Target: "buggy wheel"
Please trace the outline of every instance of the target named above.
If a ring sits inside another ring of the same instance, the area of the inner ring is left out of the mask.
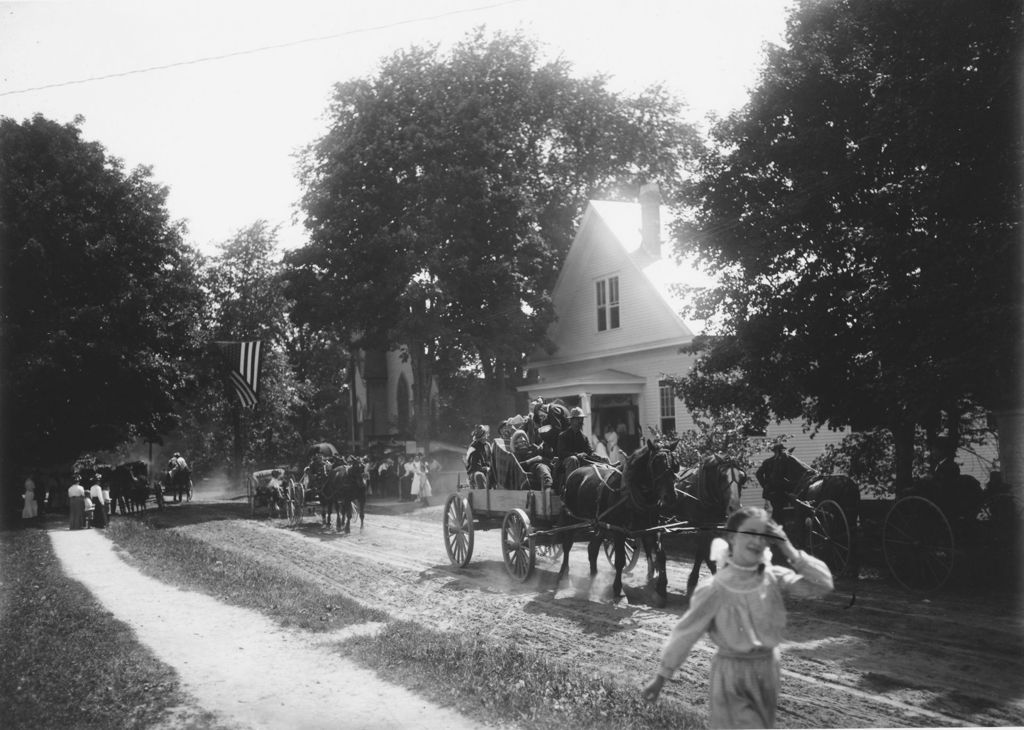
[[[472,556],[474,544],[474,529],[472,508],[468,498],[459,494],[452,494],[446,502],[443,519],[444,540],[447,553],[452,564],[459,568],[463,568],[469,563]]]
[[[808,542],[808,549],[811,554],[825,562],[835,575],[841,575],[846,569],[850,560],[852,544],[850,527],[842,507],[833,500],[823,500],[815,508],[809,519]]]
[[[191,502],[193,498],[193,483],[191,479],[189,479],[186,495],[186,501]]]
[[[563,553],[563,548],[561,543],[548,541],[542,542],[538,542],[534,540],[536,555],[538,560],[545,562],[553,563],[561,560]]]
[[[641,550],[639,540],[630,537],[625,539],[624,549],[626,561],[623,570],[624,573],[630,573],[635,567],[638,561]],[[604,554],[610,565],[614,566],[614,540],[610,538],[606,538],[603,543]]]
[[[934,502],[919,496],[910,496],[897,500],[884,519],[882,540],[885,560],[894,578],[907,589],[923,591],[936,590],[947,581],[952,572],[954,561],[954,539],[952,530],[946,517]]]
[[[532,529],[528,515],[523,509],[517,508],[505,514],[501,529],[502,555],[506,569],[510,576],[519,582],[524,582],[531,576],[536,560],[536,548],[534,540],[531,535]]]

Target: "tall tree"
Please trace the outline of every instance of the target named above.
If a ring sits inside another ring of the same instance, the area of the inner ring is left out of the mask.
[[[175,424],[174,398],[188,385],[187,361],[199,345],[198,324],[203,321],[205,302],[196,275],[198,255],[182,243],[183,224],[172,221],[166,209],[167,189],[153,181],[148,167],[128,171],[99,144],[82,139],[79,120],[63,125],[38,115],[22,122],[0,117],[0,238],[3,242],[2,360],[3,456],[5,484],[12,485],[11,470],[33,465],[69,463],[82,452],[112,448],[128,439],[165,432]]]
[[[804,0],[789,20],[786,48],[770,48],[760,82],[747,106],[714,129],[715,151],[707,156],[694,191],[699,207],[694,224],[682,234],[721,275],[722,287],[703,298],[702,316],[716,315],[722,325],[681,390],[690,406],[758,405],[780,418],[805,417],[814,423],[865,429],[883,425],[895,433],[898,479],[910,478],[915,423],[933,427],[943,412],[956,418],[972,401],[995,409],[1017,401],[1019,319],[1022,142],[1018,127],[1021,8],[1019,0],[917,2],[913,0],[820,2]]]
[[[609,92],[604,78],[575,79],[564,61],[543,62],[536,44],[520,35],[487,35],[477,30],[445,56],[435,48],[412,48],[385,59],[376,77],[336,85],[329,132],[309,148],[302,173],[309,245],[289,256],[291,297],[296,300],[295,321],[357,335],[361,344],[378,347],[408,344],[418,384],[430,383],[436,363],[456,353],[459,362],[476,367],[492,383],[520,373],[526,355],[541,343],[552,316],[549,293],[587,198],[597,194],[635,195],[641,182],[656,178],[669,190],[680,182],[682,160],[693,154],[698,142],[693,129],[679,121],[680,104],[659,88],[632,98]],[[428,412],[427,387],[416,393],[420,416]],[[420,437],[428,424],[419,418]]]
[[[295,464],[301,454],[303,437],[296,429],[293,411],[301,405],[303,388],[296,378],[288,356],[287,345],[291,336],[288,314],[290,303],[284,294],[279,276],[281,267],[276,228],[261,220],[240,230],[230,239],[220,245],[218,253],[207,261],[201,273],[201,281],[211,300],[211,314],[205,334],[209,344],[216,341],[261,340],[263,359],[259,377],[259,399],[255,410],[241,409],[236,396],[225,378],[224,364],[215,346],[207,346],[197,365],[197,388],[181,406],[186,425],[181,430],[185,444],[200,467],[223,463],[231,464],[236,473],[245,465]],[[235,454],[235,420],[237,416],[243,453]]]

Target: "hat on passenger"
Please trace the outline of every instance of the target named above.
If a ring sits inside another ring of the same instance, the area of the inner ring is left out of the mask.
[[[572,418],[585,418],[585,415],[583,409],[579,407],[575,407],[570,410],[569,417]]]

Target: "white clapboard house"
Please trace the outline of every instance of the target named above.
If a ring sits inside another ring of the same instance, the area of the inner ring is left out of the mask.
[[[590,201],[552,292],[556,318],[548,333],[556,348],[551,354],[540,350],[531,356],[528,367],[537,373],[536,381],[521,388],[530,398],[561,399],[568,405],[582,407],[586,415],[585,429],[599,439],[610,429],[617,432],[620,445],[627,453],[649,434],[649,426],[664,432],[681,432],[695,427],[689,413],[664,382],[666,375],[684,375],[692,366],[695,357],[678,351],[699,332],[700,323],[685,321],[680,314],[683,302],[672,285],[708,286],[712,280],[691,263],[679,263],[672,254],[666,230],[670,212],[661,203],[657,185],[644,186],[638,202]],[[794,455],[808,463],[823,450],[826,443],[839,441],[841,434],[825,431],[813,436],[805,433],[798,422],[770,426],[766,436],[789,435]]]

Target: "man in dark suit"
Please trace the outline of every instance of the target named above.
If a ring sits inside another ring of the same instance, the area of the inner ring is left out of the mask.
[[[569,426],[560,433],[557,440],[556,453],[558,460],[554,477],[555,487],[560,491],[564,483],[565,478],[588,459],[594,459],[594,452],[589,440],[584,433],[582,429],[585,417],[583,410],[578,407],[573,407],[569,413]]]
[[[786,461],[790,456],[786,453],[785,444],[780,441],[772,445],[773,455],[762,462],[755,475],[762,488],[762,497],[771,505],[772,518],[781,523],[783,511],[788,504],[787,494],[795,485],[790,483]]]

